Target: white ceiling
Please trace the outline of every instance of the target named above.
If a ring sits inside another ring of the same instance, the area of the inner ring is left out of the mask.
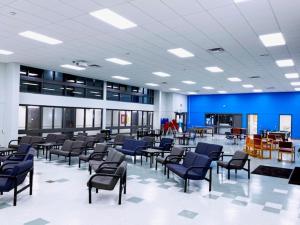
[[[300,0],[250,0],[236,5],[233,0],[0,0],[0,49],[11,50],[16,54],[8,56],[0,56],[0,62],[14,62],[106,80],[113,80],[110,76],[117,75],[130,77],[130,80],[122,83],[143,86],[145,82],[160,83],[158,89],[166,91],[170,88],[180,88],[184,92],[198,90],[202,93],[215,93],[220,90],[236,93],[251,92],[251,89],[242,88],[242,84],[252,84],[257,88],[265,91],[293,91],[290,81],[284,77],[285,73],[300,72]],[[89,12],[103,8],[108,8],[129,19],[139,26],[125,30],[119,30],[90,16]],[[53,46],[44,44],[21,37],[18,33],[26,30],[32,30],[62,40],[64,44]],[[269,48],[263,46],[258,37],[260,34],[282,32],[288,45]],[[77,59],[84,59],[93,64],[100,64],[102,68],[90,68],[83,72],[78,72],[60,68],[60,64],[67,64]],[[192,58],[178,58],[168,53],[166,49],[182,47],[196,55]],[[281,68],[276,66],[275,59],[293,58],[295,67]],[[119,58],[132,62],[132,65],[122,66],[108,62],[103,59],[113,57]],[[206,66],[218,66],[224,69],[224,73],[211,73],[205,70]],[[207,53],[206,49],[220,47],[225,49],[226,53],[216,54]],[[173,76],[167,78],[161,78],[151,74],[157,71],[167,72]],[[227,77],[239,77],[244,81],[240,83],[228,82]],[[182,79],[196,81],[196,85],[181,84]],[[201,86],[213,86],[215,90],[204,90]],[[249,79],[250,76],[260,76],[260,79]],[[261,54],[269,54],[262,58]],[[16,11],[16,15],[9,14]],[[268,87],[276,88],[269,90]]]

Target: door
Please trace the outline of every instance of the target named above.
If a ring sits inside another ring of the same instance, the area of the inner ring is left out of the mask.
[[[248,124],[248,134],[253,135],[253,134],[257,134],[257,129],[258,119],[258,115],[256,114],[248,114],[247,120]]]
[[[292,128],[292,115],[280,115],[279,125],[280,127],[280,131],[286,131],[291,132]]]
[[[4,111],[3,113],[4,108],[4,104],[2,103],[0,103],[0,146],[5,146],[4,139],[4,117],[3,119],[4,115]]]

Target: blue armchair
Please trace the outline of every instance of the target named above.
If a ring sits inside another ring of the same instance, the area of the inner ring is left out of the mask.
[[[11,158],[17,160],[22,161],[23,157],[28,153],[31,146],[32,145],[26,144],[20,144],[20,146],[18,148],[17,152],[13,153],[15,154],[0,156],[0,164],[9,158]]]
[[[17,195],[29,187],[30,191],[29,190],[30,195],[32,195],[33,173],[33,160],[25,160],[27,161],[17,162],[5,162],[0,168],[0,194],[3,195],[3,192],[8,192],[12,190],[14,190],[14,196],[13,205],[16,206],[17,200]],[[28,173],[29,173],[29,184],[25,186],[18,190],[18,186],[23,183]]]
[[[136,162],[136,156],[138,155],[142,155],[142,150],[146,149],[148,145],[148,143],[144,141],[137,140],[131,139],[126,139],[123,144],[122,148],[117,148],[115,149],[122,153],[126,155],[134,156],[134,165]],[[141,159],[141,163],[142,165],[142,161]]]
[[[174,139],[170,138],[162,138],[160,142],[159,146],[155,146],[152,148],[156,149],[161,150],[165,152],[170,152],[173,144]]]
[[[205,155],[211,158],[212,161],[218,161],[223,154],[223,150],[222,152],[223,146],[221,145],[211,144],[202,142],[198,142],[197,147],[196,145],[195,153],[202,154],[200,155]]]
[[[188,180],[205,180],[209,182],[209,191],[211,191],[212,175],[212,169],[210,166],[211,162],[211,158],[205,155],[200,155],[196,153],[192,152],[187,152],[186,156],[183,159],[183,160],[182,164],[177,163],[173,162],[169,162],[166,164],[167,170],[167,175],[169,179],[169,171],[171,171],[180,177],[184,179],[184,192],[188,191],[187,190],[187,186]],[[206,177],[208,170],[209,172],[209,178],[206,178]]]

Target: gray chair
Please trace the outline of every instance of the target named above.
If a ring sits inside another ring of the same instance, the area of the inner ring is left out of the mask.
[[[126,194],[126,190],[127,164],[126,162],[122,162],[118,167],[110,167],[106,168],[104,167],[102,168],[103,170],[91,176],[87,184],[89,191],[89,204],[93,203],[92,202],[92,188],[96,188],[96,193],[98,193],[98,189],[107,190],[114,190],[114,189],[118,182],[119,180],[119,197],[118,204],[120,205],[121,203],[122,193],[124,189],[124,194]],[[109,169],[114,172],[107,173],[103,172],[104,170],[105,169]]]
[[[10,148],[18,149],[21,144],[27,144],[31,145],[31,141],[32,137],[27,135],[28,136],[24,136],[17,140],[11,140],[8,145],[9,149]]]
[[[104,133],[97,133],[95,136],[95,141],[94,139],[95,143],[101,143],[105,142],[105,140],[106,134]]]
[[[69,165],[71,165],[71,157],[75,157],[81,155],[84,150],[83,145],[84,142],[80,141],[76,141],[66,140],[61,149],[51,149],[49,153],[49,159],[51,162],[51,158],[52,154],[59,156],[64,156],[66,159],[68,156],[69,160]]]
[[[106,159],[101,161],[93,159],[97,156],[92,156],[90,160],[89,161],[89,171],[91,175],[92,171],[92,170],[96,172],[97,173],[102,170],[101,167],[115,167],[120,165],[125,159],[125,155],[116,150],[112,148],[108,148],[108,153]]]
[[[125,138],[126,140],[126,135],[122,134],[117,134],[113,141],[107,142],[114,147],[118,146],[122,146],[124,142]]]
[[[179,163],[182,158],[182,157],[184,153],[184,149],[180,147],[173,147],[170,154],[168,156],[164,157],[159,157],[161,156],[156,157],[156,164],[155,168],[157,171],[157,167],[158,163],[162,164],[164,167],[164,174],[166,174],[166,164],[169,162],[175,163]]]
[[[235,173],[237,173],[237,170],[244,170],[248,172],[248,179],[250,179],[250,159],[248,158],[248,154],[242,151],[237,151],[233,154],[235,155],[223,155],[223,157],[229,156],[233,156],[232,157],[229,161],[217,161],[217,173],[219,173],[219,167],[226,168],[228,171],[228,179],[230,179],[230,170],[235,170]],[[249,167],[245,168],[244,167],[247,161],[248,162],[248,166]]]
[[[79,157],[79,169],[81,165],[81,161],[88,162],[92,157],[95,160],[102,161],[107,154],[107,152],[108,146],[106,144],[102,144],[98,143],[95,147],[93,153],[89,154],[91,155],[81,154]]]
[[[44,142],[44,141],[43,137],[39,136],[32,136],[31,139],[30,143],[32,147],[36,149],[38,144],[40,144]]]
[[[147,142],[147,144],[148,146],[146,147],[151,148],[154,146],[155,142],[155,137],[147,136],[146,136],[141,139],[146,142]]]

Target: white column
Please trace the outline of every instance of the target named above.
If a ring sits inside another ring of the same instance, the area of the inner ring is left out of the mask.
[[[105,129],[106,127],[106,104],[103,104],[103,106],[100,106],[103,108],[102,121],[102,128]],[[107,82],[104,82],[103,87],[103,99],[105,103],[107,99]]]
[[[1,109],[2,113],[0,113],[1,118],[2,122],[2,129],[0,131],[2,138],[0,139],[1,143],[0,144],[7,147],[8,142],[13,139],[17,139],[18,135],[18,118],[19,102],[19,98],[20,76],[19,78],[20,70],[20,65],[15,63],[9,63],[1,65],[0,73],[1,93],[0,91],[1,96],[0,101]]]

